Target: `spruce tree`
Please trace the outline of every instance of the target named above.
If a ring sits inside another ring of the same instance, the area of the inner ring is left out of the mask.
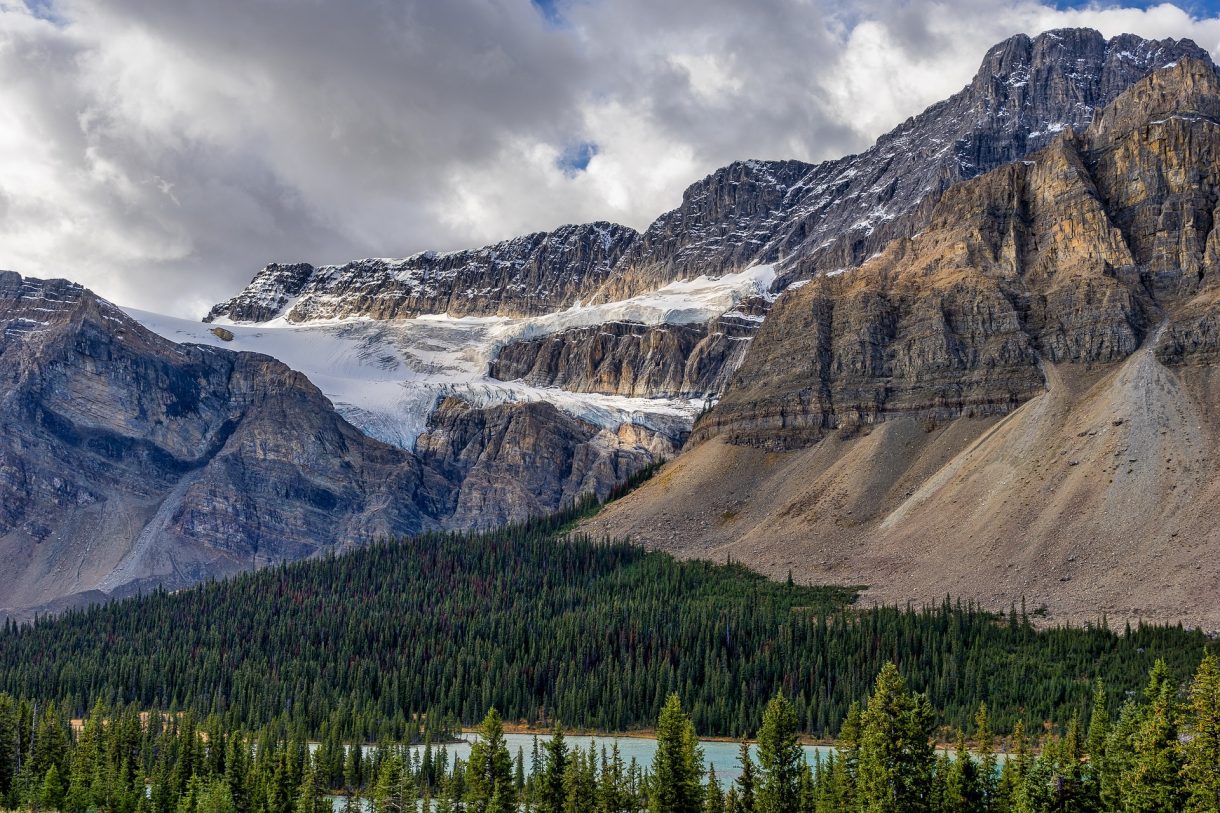
[[[702,809],[703,795],[700,780],[702,773],[702,755],[696,738],[693,724],[682,708],[679,697],[676,693],[669,696],[661,712],[657,728],[657,740],[652,772],[653,783],[649,801],[649,813],[697,813]]]
[[[926,698],[911,693],[893,662],[883,666],[861,718],[861,729],[858,788],[860,810],[864,813],[921,813],[928,808],[935,756],[930,740],[933,715]]]
[[[568,763],[568,751],[562,727],[556,725],[551,737],[544,745],[545,761],[538,790],[537,813],[563,813],[565,798],[564,781]]]
[[[739,775],[735,783],[736,790],[735,797],[736,805],[734,809],[742,813],[755,813],[756,807],[756,794],[757,778],[755,765],[750,753],[749,743],[744,740],[739,745]]]
[[[1145,713],[1134,740],[1134,759],[1124,777],[1122,794],[1125,808],[1142,813],[1175,813],[1183,809],[1185,798],[1180,780],[1181,764],[1178,743],[1178,727],[1176,701],[1176,686],[1167,678],[1161,681],[1158,692]]]
[[[1220,813],[1220,663],[1214,654],[1209,653],[1202,661],[1191,684],[1187,704],[1186,722],[1188,738],[1182,746],[1182,774],[1187,795],[1186,809],[1192,813]]]
[[[758,736],[759,778],[756,796],[756,813],[798,813],[800,775],[804,766],[803,753],[797,740],[797,721],[795,711],[790,703],[781,693],[777,693],[767,705]]]
[[[705,790],[705,795],[703,809],[704,813],[725,813],[725,808],[724,797],[713,765],[709,765]]]
[[[480,725],[478,739],[472,746],[466,770],[466,799],[471,813],[512,813],[515,809],[516,801],[513,789],[512,760],[506,745],[501,718],[496,710],[491,708]]]

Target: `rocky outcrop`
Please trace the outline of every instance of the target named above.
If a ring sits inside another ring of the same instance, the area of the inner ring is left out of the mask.
[[[340,418],[307,378],[266,356],[173,344],[145,330],[117,309],[73,283],[27,279],[5,271],[0,274],[0,595],[7,607],[29,607],[77,593],[114,594],[158,584],[172,587],[387,534],[412,533],[438,525],[448,485],[407,452],[369,439]]]
[[[922,235],[897,240],[854,272],[823,278],[780,298],[719,406],[698,426],[697,437],[724,435],[731,441],[784,447],[808,443],[841,426],[875,422],[892,415],[917,414],[936,419],[1007,412],[1043,388],[1042,363],[1108,364],[1128,357],[1163,318],[1171,321],[1166,359],[1203,346],[1202,304],[1189,302],[1200,291],[1209,299],[1215,266],[1213,211],[1220,194],[1220,131],[1217,127],[1220,81],[1210,63],[1186,59],[1142,81],[1122,96],[1081,136],[1067,130],[1040,153],[948,190],[935,208]]]
[[[939,194],[957,182],[977,176],[1045,146],[1064,130],[1087,127],[1095,111],[1151,71],[1184,58],[1209,60],[1208,53],[1189,40],[1146,40],[1127,34],[1107,40],[1091,29],[1064,29],[1031,38],[1020,34],[991,48],[971,83],[957,94],[898,126],[863,153],[815,165],[789,161],[745,161],[723,168],[687,189],[680,207],[659,217],[630,248],[599,296],[610,299],[686,276],[727,273],[754,263],[779,263],[776,291],[799,279],[858,265],[895,238],[912,235],[924,228]]]
[[[267,265],[239,295],[213,308],[204,321],[212,321],[222,317],[237,322],[260,322],[281,316],[291,323],[359,316],[381,319],[408,318],[423,314],[527,316],[564,309],[603,284],[617,261],[637,236],[633,229],[601,221],[593,224],[564,226],[552,232],[532,234],[479,249],[446,253],[426,252],[403,259],[367,259],[340,266]]]
[[[480,409],[456,397],[443,400],[430,418],[428,431],[419,438],[416,448],[422,460],[452,482],[458,484],[446,525],[455,528],[485,528],[528,517],[549,514],[587,494],[594,494],[604,499],[614,487],[653,462],[675,455],[683,438],[673,439],[645,427],[625,424],[614,432],[599,428],[570,415],[545,402],[508,403]]]
[[[573,329],[550,335],[512,342],[501,348],[491,365],[490,376],[504,381],[521,380],[533,386],[556,387],[569,391],[652,398],[710,398],[718,396],[743,358],[749,343],[761,323],[765,308],[758,314],[747,312],[748,302],[730,312],[705,324],[653,325],[628,322],[612,322],[597,326]]]

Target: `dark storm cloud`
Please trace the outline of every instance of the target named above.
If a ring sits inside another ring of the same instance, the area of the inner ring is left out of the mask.
[[[79,279],[117,301],[198,315],[209,302],[232,293],[269,260],[331,261],[473,245],[565,222],[607,218],[640,227],[678,201],[684,186],[727,161],[745,157],[823,159],[863,148],[876,135],[967,82],[986,46],[1011,33],[1070,24],[1096,24],[1106,33],[1189,36],[1214,49],[1220,28],[1165,5],[1151,10],[1060,10],[1028,2],[821,2],[817,0],[534,0],[364,0],[209,0],[39,0],[37,6],[0,2],[0,267]]]

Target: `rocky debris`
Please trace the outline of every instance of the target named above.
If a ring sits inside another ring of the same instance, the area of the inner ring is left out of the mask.
[[[1168,360],[1208,347],[1204,326],[1215,319],[1213,206],[1220,197],[1220,130],[1211,112],[1220,100],[1220,80],[1210,62],[1182,60],[1124,92],[1083,134],[1067,130],[1040,153],[949,189],[930,213],[928,227],[916,237],[897,239],[856,271],[819,279],[779,299],[718,406],[697,427],[696,438],[722,435],[735,442],[784,447],[814,442],[836,427],[873,423],[899,414],[938,419],[1006,413],[1044,388],[1043,363],[1109,364],[1129,357],[1167,314],[1171,321],[1159,355]]]
[[[422,314],[529,316],[561,310],[601,286],[622,254],[638,235],[633,229],[600,221],[592,224],[563,226],[552,232],[531,234],[479,249],[444,253],[426,252],[403,259],[366,259],[339,266],[267,265],[239,295],[214,307],[204,321],[226,318],[236,322],[261,322],[281,317],[292,323],[361,316],[379,319],[409,318]]]
[[[213,327],[208,331],[223,341],[229,342],[233,341],[235,337],[233,332],[221,327]]]

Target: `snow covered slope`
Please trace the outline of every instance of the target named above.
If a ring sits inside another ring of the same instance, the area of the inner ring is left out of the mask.
[[[257,325],[227,324],[221,327],[135,310],[126,311],[145,326],[168,339],[267,354],[306,374],[345,417],[369,436],[412,450],[437,401],[453,394],[477,406],[541,400],[605,429],[614,430],[625,424],[642,426],[673,437],[685,434],[704,403],[699,401],[625,397],[530,386],[520,381],[500,381],[488,377],[489,366],[499,348],[512,341],[620,321],[651,325],[704,323],[734,308],[744,299],[765,294],[774,278],[772,266],[758,266],[716,279],[701,278],[674,282],[654,292],[617,302],[571,308],[544,316],[521,318],[430,315],[401,320],[346,319],[291,325],[282,317]]]

